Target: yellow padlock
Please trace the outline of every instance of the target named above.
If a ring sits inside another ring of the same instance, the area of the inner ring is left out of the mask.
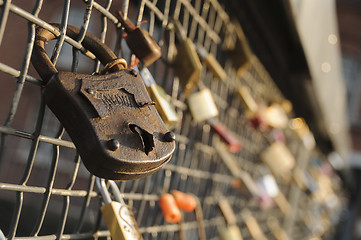
[[[102,213],[106,224],[109,231],[112,239],[117,240],[143,240],[142,236],[139,231],[137,223],[132,213],[125,203],[120,194],[119,190],[114,181],[110,180],[109,181],[110,186],[115,197],[117,201],[112,201],[109,193],[106,187],[105,180],[98,178],[96,180],[99,191],[101,194],[105,203],[101,208]]]
[[[205,64],[215,77],[221,80],[225,81],[227,77],[227,74],[223,68],[220,64],[216,59],[213,54],[207,52],[203,47],[199,46],[198,45],[197,50],[198,54],[200,55],[202,59]]]
[[[145,83],[148,92],[151,98],[156,104],[155,106],[158,112],[168,129],[174,129],[179,120],[176,112],[175,109],[170,100],[171,98],[164,90],[164,89],[157,84],[156,83],[153,77],[149,71],[146,67],[142,67],[139,71]]]

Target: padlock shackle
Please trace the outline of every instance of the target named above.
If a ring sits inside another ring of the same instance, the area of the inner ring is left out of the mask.
[[[97,177],[96,179],[96,183],[99,191],[101,195],[102,196],[105,203],[107,204],[111,202],[111,197],[107,189],[105,182],[105,180],[101,178]]]
[[[125,18],[122,12],[122,11],[118,10],[120,11],[117,12],[119,17],[118,18],[118,19],[123,27],[124,27],[126,32],[129,33],[133,31],[136,27],[131,21],[129,18]]]
[[[45,84],[50,80],[52,76],[58,72],[56,68],[49,58],[45,50],[45,43],[56,38],[54,34],[44,28],[38,27],[36,31],[35,40],[31,61],[40,76],[43,80]],[[95,55],[105,67],[108,63],[117,59],[117,57],[111,49],[107,45],[102,42],[95,36],[89,33],[86,33],[84,40],[81,42],[84,47]],[[80,33],[80,29],[71,25],[67,25],[66,35],[75,40],[77,40],[78,34]],[[124,68],[124,66],[120,64],[117,64],[110,69],[109,72],[115,72],[119,70]],[[52,24],[55,28],[59,29],[60,24]]]
[[[112,200],[110,194],[107,189],[106,182],[105,184],[105,179],[97,177],[96,179],[96,183],[99,191],[102,196],[105,203],[107,204],[111,202]],[[119,202],[123,205],[125,206],[125,203],[123,199],[119,189],[115,182],[111,180],[107,180],[110,185],[110,187],[114,196],[115,200]]]

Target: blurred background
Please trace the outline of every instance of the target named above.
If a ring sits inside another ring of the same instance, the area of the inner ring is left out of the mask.
[[[136,57],[125,41],[124,29],[117,18],[117,11],[122,10],[134,24],[148,30],[161,48],[162,57],[147,67],[158,85],[164,89],[167,100],[174,109],[176,120],[167,126],[176,134],[176,149],[170,162],[151,176],[137,180],[116,182],[125,201],[133,212],[144,239],[236,239],[231,226],[236,226],[243,239],[361,239],[361,194],[360,190],[361,146],[361,0],[238,0],[139,0],[135,1],[87,0],[42,1],[0,0],[0,229],[6,239],[111,239],[99,209],[103,202],[95,183],[95,178],[84,166],[69,136],[55,116],[45,105],[43,98],[44,84],[30,61],[36,26],[49,28],[48,22],[82,27],[96,36],[113,50],[117,56],[125,58],[129,65],[137,65]],[[202,67],[191,97],[210,89],[211,95],[205,102],[194,101],[183,93],[186,80],[181,74],[183,66],[176,61],[182,41],[171,25],[177,19],[194,48],[205,50],[206,56],[198,52]],[[82,55],[77,48],[61,40],[55,40],[46,45],[46,50],[59,71],[93,74],[103,69],[101,64]],[[159,196],[174,189],[191,194],[197,199],[199,208],[191,212],[183,212],[182,220],[176,224],[167,222],[158,204]],[[218,114],[202,116],[201,108],[217,109]],[[224,201],[231,210],[225,211]],[[56,32],[62,37],[65,32]]]

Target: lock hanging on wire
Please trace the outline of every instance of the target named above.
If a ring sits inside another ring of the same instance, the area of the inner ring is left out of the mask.
[[[110,185],[111,189],[116,201],[113,201],[107,189],[104,179],[98,178],[97,177],[96,181],[98,189],[102,197],[105,204],[101,207],[101,211],[103,215],[106,224],[111,235],[111,238],[115,240],[141,240],[143,239],[138,227],[138,225],[131,211],[125,203],[117,186],[114,181],[110,180],[108,182]]]
[[[155,106],[163,121],[168,129],[174,129],[176,125],[179,121],[176,111],[170,100],[172,97],[168,95],[163,88],[156,83],[152,75],[148,69],[144,66],[140,66],[140,70],[135,65],[134,69],[139,72],[143,79],[145,83],[148,92],[152,100],[156,103]]]
[[[58,71],[47,55],[44,47],[46,42],[57,37],[47,30],[39,27],[36,32],[36,36],[32,58],[33,65],[43,80],[44,86],[44,98],[47,105],[57,117],[67,131],[78,151],[85,166],[92,174],[103,178],[121,180],[130,180],[148,176],[156,171],[169,161],[175,148],[174,134],[168,130],[155,108],[140,76],[134,69],[127,69],[126,60],[117,58],[110,48],[92,34],[87,33],[82,43],[85,49],[92,52],[95,56],[104,65],[103,74],[97,75],[92,75]],[[66,34],[70,37],[76,39],[81,29],[68,25]],[[59,28],[60,24],[54,24],[54,28]]]
[[[141,62],[147,66],[151,65],[155,61],[161,57],[161,50],[159,46],[152,36],[144,29],[138,26],[136,26],[131,22],[129,18],[125,18],[122,12],[118,10],[118,19],[121,23],[124,28],[127,35],[125,39],[130,50],[139,58]]]

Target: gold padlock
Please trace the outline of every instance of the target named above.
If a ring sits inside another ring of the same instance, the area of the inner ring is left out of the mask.
[[[228,52],[232,61],[233,66],[236,70],[236,72],[237,76],[241,76],[246,69],[250,66],[250,60],[252,55],[253,55],[243,31],[239,23],[233,23],[235,24],[230,24],[230,26],[226,29],[228,29],[228,33],[226,34],[234,34],[236,35],[235,39],[234,48]]]
[[[181,26],[180,22],[177,20],[173,21],[174,28],[176,32],[176,36],[178,41],[177,48],[177,54],[174,60],[175,73],[179,77],[180,83],[183,88],[183,93],[186,98],[195,90],[200,79],[202,67],[201,63],[191,39],[187,38],[185,33]]]
[[[156,109],[164,122],[168,129],[174,129],[179,120],[176,112],[175,109],[170,100],[171,98],[164,90],[164,89],[157,84],[156,83],[153,77],[149,71],[146,67],[142,67],[139,71],[144,81],[149,94],[152,100],[156,103],[155,105]],[[137,70],[136,66],[135,69]]]
[[[225,81],[227,77],[227,74],[223,68],[220,64],[216,59],[213,54],[207,52],[203,47],[199,46],[197,46],[197,51],[200,56],[205,64],[216,78],[221,80]]]
[[[193,118],[195,122],[201,122],[206,120],[217,116],[218,114],[218,110],[216,106],[211,92],[208,88],[204,88],[198,92],[194,93],[188,97],[188,105]]]
[[[296,161],[294,157],[287,147],[283,143],[279,142],[273,142],[267,149],[263,151],[260,155],[261,160],[268,166],[273,173],[274,175],[282,177],[286,181],[290,180],[292,171],[296,164]]]
[[[141,240],[143,239],[138,227],[137,223],[132,213],[125,203],[120,194],[119,190],[114,181],[109,180],[110,185],[114,195],[117,201],[112,201],[109,193],[106,187],[105,180],[98,178],[96,180],[99,191],[101,194],[105,203],[101,208],[102,213],[106,224],[109,231],[112,239],[121,240]]]

